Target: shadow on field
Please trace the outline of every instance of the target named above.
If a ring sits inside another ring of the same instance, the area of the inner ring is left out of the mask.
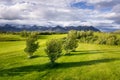
[[[104,53],[104,51],[98,50],[86,50],[84,51],[74,51],[69,54],[65,54],[64,56],[68,56],[79,55],[84,55],[91,54],[95,54]]]
[[[30,58],[31,59],[32,59],[40,57],[39,55],[35,55]]]
[[[94,54],[107,53],[111,52],[116,53],[120,53],[120,50],[113,50],[105,49],[103,50],[91,50],[79,51],[74,51],[69,54],[65,54],[64,56],[68,56],[79,55],[83,55]]]
[[[115,61],[120,60],[119,58],[112,58],[110,59],[105,59],[93,60],[87,61],[75,62],[61,63],[60,62],[57,66],[57,68],[65,68],[74,67],[87,66],[101,63],[105,63]]]
[[[30,58],[28,59],[32,59],[42,57],[46,57],[48,56],[40,55],[35,55]]]
[[[109,59],[104,59],[94,60],[88,61],[74,62],[61,63],[57,63],[54,68],[51,68],[49,64],[36,65],[32,65],[26,66],[18,67],[7,69],[0,70],[0,76],[16,76],[17,75],[22,76],[26,74],[30,74],[29,73],[34,71],[38,72],[46,70],[58,69],[63,68],[63,69],[66,68],[76,67],[87,66],[101,63],[105,63],[115,61],[120,60],[120,59],[116,58],[113,58]]]

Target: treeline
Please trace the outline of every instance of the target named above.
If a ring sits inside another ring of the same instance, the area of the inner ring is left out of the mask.
[[[80,41],[78,42],[91,43],[101,44],[110,45],[120,45],[120,36],[116,34],[110,33],[97,32],[89,31],[76,31],[77,39]]]
[[[53,31],[49,32],[51,31],[47,32],[43,32],[33,31],[28,31],[24,30],[20,32],[6,32],[0,31],[0,41],[17,41],[26,40],[27,37],[32,33],[36,33],[38,35],[48,35],[59,34],[63,34],[65,33],[61,33],[51,32]]]
[[[79,42],[90,43],[100,44],[111,45],[120,45],[120,38],[119,34],[113,33],[98,32],[90,31],[79,31],[71,30],[73,31],[69,31],[68,34],[71,32],[73,32],[73,35],[75,35]],[[35,33],[38,35],[45,35],[60,34],[64,34],[62,33],[48,32],[41,32],[33,31],[35,32],[25,31],[26,30],[19,32],[0,32],[0,41],[17,41],[24,40],[30,35],[28,34]],[[70,42],[70,40],[67,41]],[[118,30],[117,32],[119,32]]]
[[[66,34],[62,32],[47,31],[30,31],[22,30],[24,31],[17,32],[7,31],[9,32],[5,31],[0,31],[0,34],[7,34],[20,35],[24,35],[24,33],[28,34],[27,33],[35,32],[39,34],[40,35],[46,35],[59,34]]]

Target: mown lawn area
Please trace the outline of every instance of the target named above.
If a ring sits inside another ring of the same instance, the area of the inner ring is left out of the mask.
[[[25,45],[25,41],[8,41],[0,42],[0,80],[120,80],[120,46],[99,45],[95,44],[91,44],[79,43],[79,45],[75,52],[71,52],[71,55],[65,55],[63,50],[62,56],[55,62],[57,63],[55,67],[53,68],[52,69],[49,65],[49,60],[47,56],[44,51],[45,46],[45,42],[49,39],[54,38],[62,38],[66,36],[65,34],[61,34],[59,35],[41,35],[39,38],[40,47],[37,52],[35,52],[34,56],[32,59],[28,59],[26,54],[24,51]]]

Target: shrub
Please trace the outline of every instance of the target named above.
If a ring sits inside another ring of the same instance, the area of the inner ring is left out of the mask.
[[[94,42],[97,44],[106,44],[106,38],[102,37],[100,37]]]
[[[81,38],[80,33],[80,31],[77,31],[77,39],[80,39]]]
[[[69,30],[67,37],[70,39],[77,39],[77,31],[73,30],[71,30],[70,32]]]
[[[111,45],[117,45],[117,37],[115,35],[112,35],[108,36],[106,43],[106,44]]]
[[[120,45],[120,39],[117,39],[117,45]]]
[[[85,37],[93,36],[93,31],[77,31],[77,39],[79,39]]]
[[[86,37],[86,32],[84,31],[80,31],[80,36],[81,38]]]
[[[75,50],[78,46],[78,41],[75,39],[70,39],[68,37],[64,43],[64,49],[66,52],[66,54],[70,54],[70,51],[75,51]]]
[[[37,35],[33,33],[27,38],[26,43],[26,48],[24,50],[28,55],[29,59],[30,58],[32,57],[34,52],[38,49],[39,45],[39,43],[37,41]]]
[[[95,36],[91,37],[90,41],[89,42],[89,43],[93,43],[98,40],[98,36]]]
[[[93,36],[93,31],[86,31],[86,36]]]
[[[80,42],[89,43],[103,44],[104,44],[107,45],[105,44],[110,45],[120,45],[120,37],[115,34],[111,33],[98,32],[88,31],[77,31],[77,40],[78,38]]]
[[[25,31],[21,31],[20,34],[21,37],[28,37],[30,33],[24,30]]]
[[[70,51],[75,51],[75,49],[76,49],[78,45],[77,36],[77,32],[78,31],[73,30],[69,31],[66,39],[64,42],[64,49],[66,52],[66,54],[70,54]]]
[[[53,39],[49,40],[47,43],[46,41],[46,46],[45,51],[48,56],[50,60],[52,65],[56,62],[54,61],[57,60],[60,56],[62,52],[62,44],[61,40],[57,39]]]

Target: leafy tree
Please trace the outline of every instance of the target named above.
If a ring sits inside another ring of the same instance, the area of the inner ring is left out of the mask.
[[[81,38],[80,33],[80,31],[77,31],[77,39],[80,39]]]
[[[78,38],[77,33],[77,32],[78,31],[72,30],[70,31],[69,31],[66,39],[64,43],[64,49],[66,52],[66,54],[70,54],[70,51],[75,51],[75,50],[78,46],[77,36]]]
[[[60,56],[62,52],[62,41],[58,39],[53,39],[49,40],[47,43],[46,41],[46,46],[45,51],[49,58],[52,64],[52,66],[55,62],[55,60],[57,60]]]
[[[32,57],[34,52],[38,49],[39,45],[38,41],[37,43],[37,39],[38,39],[36,34],[35,33],[31,33],[27,39],[26,42],[26,48],[24,50],[28,55],[29,59],[30,58]]]
[[[117,39],[117,45],[120,45],[120,39]]]
[[[28,37],[30,33],[25,30],[24,30],[20,32],[20,36],[23,37]]]
[[[86,32],[84,31],[80,31],[80,35],[79,33],[80,37],[81,38],[86,37]]]
[[[106,44],[111,45],[117,45],[117,37],[115,35],[112,35],[108,36],[106,43]]]
[[[93,36],[93,31],[86,31],[86,37],[89,36]]]
[[[64,49],[66,52],[66,54],[70,54],[70,51],[75,51],[75,50],[78,46],[78,41],[75,39],[70,39],[68,37],[64,43]]]
[[[70,39],[77,39],[77,31],[73,30],[71,30],[70,32],[69,30],[67,37]]]

